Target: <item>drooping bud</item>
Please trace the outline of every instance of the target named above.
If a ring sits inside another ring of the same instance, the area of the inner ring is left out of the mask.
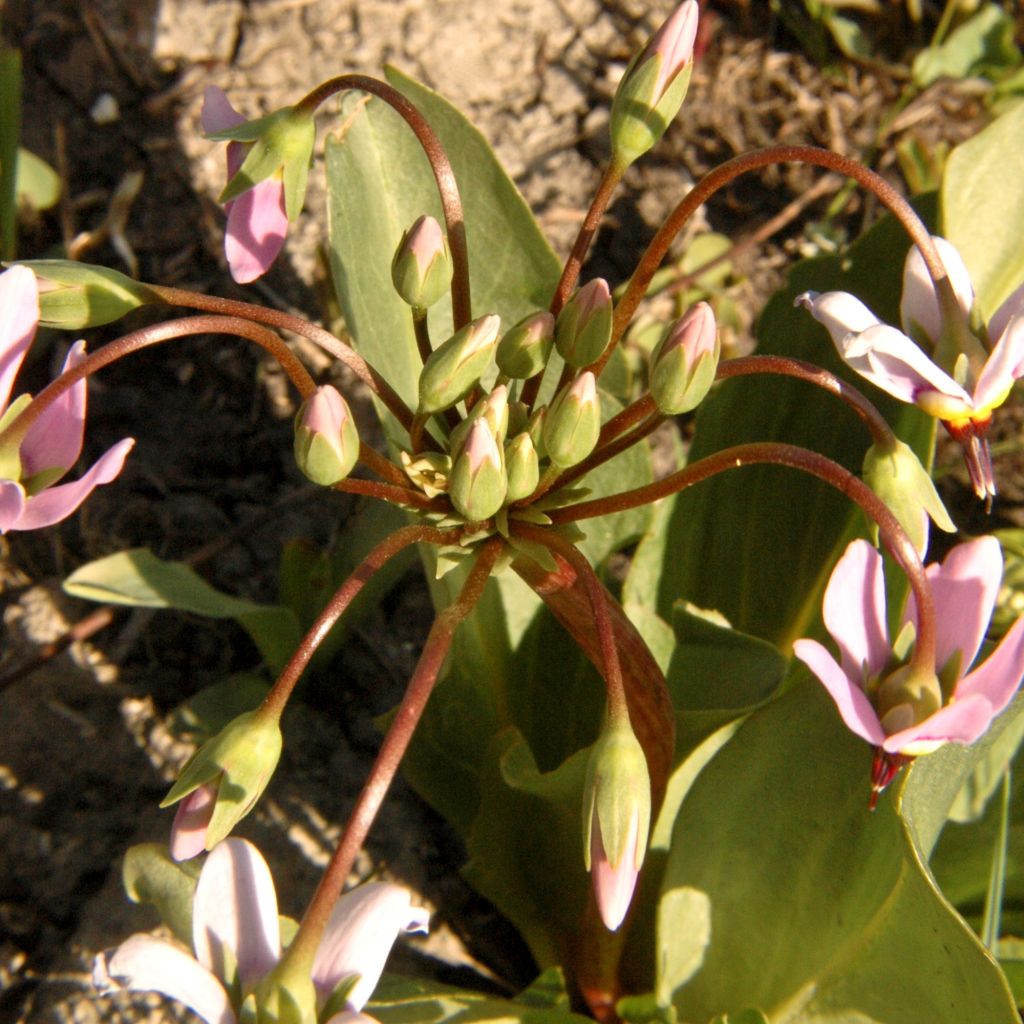
[[[693,410],[705,397],[714,381],[720,353],[720,346],[713,312],[707,302],[699,302],[674,324],[652,354],[650,376],[650,392],[660,412],[670,416]]]
[[[359,452],[359,437],[355,421],[345,400],[332,385],[318,387],[313,396],[304,402],[296,416],[294,450],[297,463],[302,472],[315,483],[325,486],[332,486],[347,477],[356,463]]]
[[[601,356],[611,339],[612,321],[612,302],[609,288],[605,280],[598,278],[589,282],[576,293],[559,314],[555,329],[555,344],[560,355],[573,367],[581,368],[594,362]]]
[[[281,753],[282,739],[278,718],[258,710],[240,715],[227,725],[221,732],[201,746],[186,765],[181,775],[160,805],[163,809],[183,800],[172,829],[171,854],[177,860],[187,859],[212,848],[227,836],[238,822],[249,813],[270,780]],[[194,792],[198,795],[186,801]]]
[[[698,7],[696,0],[684,0],[650,39],[643,51],[632,60],[619,84],[612,105],[610,127],[613,158],[620,167],[627,167],[658,142],[679,110],[687,92],[693,64],[693,49],[697,31]]]
[[[885,447],[875,442],[867,451],[863,465],[863,479],[890,509],[910,538],[922,558],[928,543],[928,522],[929,516],[939,528],[947,532],[955,532],[956,528],[942,502],[929,475],[911,448],[896,437],[890,445]],[[877,525],[872,521],[873,531],[877,542]]]
[[[600,433],[601,419],[600,402],[593,373],[587,371],[571,382],[557,395],[544,415],[542,431],[544,450],[551,462],[562,468],[568,468],[582,461],[594,450]]]
[[[488,315],[471,322],[433,351],[426,361],[419,377],[419,414],[432,414],[454,406],[474,388],[491,363],[500,325],[500,318],[495,315]]]
[[[497,348],[496,359],[499,370],[510,378],[526,380],[541,372],[546,366],[554,339],[555,319],[549,311],[540,311],[527,316],[508,331],[501,340]]]
[[[583,806],[584,859],[587,870],[591,872],[597,906],[607,929],[616,931],[626,916],[646,850],[651,812],[650,779],[645,755],[627,720],[608,724],[592,750],[588,761]]]
[[[391,270],[393,283],[400,297],[413,308],[427,309],[439,300],[450,286],[453,270],[450,256],[442,230],[436,219],[427,214],[418,218],[409,230],[404,233],[395,253]]]
[[[503,464],[502,451],[487,420],[481,417],[473,420],[461,449],[453,454],[453,464],[448,491],[450,499],[458,512],[470,522],[480,522],[495,514],[506,500],[507,482]]]
[[[529,433],[522,432],[510,441],[505,450],[505,459],[507,479],[507,501],[511,503],[527,497],[535,490],[539,482],[539,458]]]
[[[141,305],[160,301],[146,286],[112,269],[73,261],[55,260],[22,261],[19,265],[29,267],[36,275],[39,297],[39,325],[58,329],[75,330],[103,325],[115,321]]]

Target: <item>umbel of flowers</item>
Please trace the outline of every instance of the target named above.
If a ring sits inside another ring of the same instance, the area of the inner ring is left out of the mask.
[[[163,803],[176,806],[169,851],[176,862],[207,854],[192,901],[191,948],[138,934],[98,960],[95,979],[102,988],[155,989],[182,1000],[208,1021],[348,1022],[359,1019],[396,933],[426,929],[426,916],[395,886],[372,884],[341,892],[446,662],[455,632],[477,604],[491,575],[511,567],[541,595],[602,673],[607,710],[579,792],[583,841],[578,870],[592,873],[591,900],[572,949],[562,951],[594,1013],[607,1019],[618,990],[617,963],[654,816],[664,799],[674,752],[675,719],[664,678],[647,648],[578,546],[580,522],[654,502],[735,467],[760,463],[790,467],[831,484],[859,505],[911,588],[898,633],[890,635],[880,552],[865,540],[854,541],[835,568],[824,596],[824,621],[837,649],[804,638],[793,651],[821,681],[847,727],[875,749],[871,804],[903,765],[947,742],[969,743],[981,736],[1017,690],[1024,672],[1024,619],[1016,623],[995,651],[973,669],[1002,575],[999,547],[990,537],[959,546],[940,564],[922,566],[930,523],[954,529],[926,471],[863,393],[824,370],[788,358],[757,355],[723,361],[713,309],[699,302],[666,328],[650,357],[646,390],[610,417],[601,403],[601,378],[673,240],[700,204],[741,173],[781,161],[800,161],[836,171],[872,190],[911,234],[900,333],[846,293],[806,293],[797,300],[825,325],[846,364],[873,384],[937,417],[963,446],[976,492],[988,502],[996,491],[984,435],[992,416],[1024,369],[1024,294],[1017,290],[978,338],[970,329],[971,287],[955,249],[930,235],[904,200],[870,170],[825,150],[789,145],[740,156],[711,172],[682,199],[653,240],[617,299],[604,279],[579,283],[580,268],[612,194],[628,166],[656,143],[683,102],[692,66],[698,14],[696,0],[685,0],[628,67],[611,107],[611,158],[549,304],[512,325],[472,306],[463,206],[448,157],[425,117],[400,92],[373,78],[347,74],[322,84],[293,106],[247,122],[214,86],[207,91],[202,122],[210,137],[227,143],[227,261],[237,281],[251,282],[269,269],[302,205],[319,107],[343,89],[362,90],[392,106],[418,137],[437,183],[445,225],[424,213],[397,239],[390,277],[408,312],[420,362],[414,406],[351,346],[310,321],[264,307],[130,280],[109,270],[59,261],[32,261],[0,275],[0,490],[0,532],[56,523],[120,471],[132,442],[121,441],[74,484],[57,484],[81,453],[87,376],[141,348],[196,334],[223,333],[253,342],[277,360],[299,394],[294,450],[299,469],[319,485],[392,503],[410,514],[410,522],[379,543],[334,594],[258,708],[239,717],[198,750]],[[467,568],[456,600],[438,613],[401,702],[323,878],[294,936],[282,937],[269,870],[254,847],[230,833],[258,802],[281,756],[281,714],[316,648],[375,572],[410,545],[434,546],[440,565]],[[667,418],[697,409],[718,379],[758,373],[785,375],[823,388],[854,411],[873,437],[861,480],[816,451],[757,440],[717,452],[644,487],[593,496],[579,486],[588,473],[645,439]],[[111,321],[142,305],[189,307],[196,314],[132,331],[89,356],[76,344],[61,375],[38,396],[7,400],[38,321],[70,331]],[[335,387],[318,385],[277,333],[282,329],[302,335],[342,362],[368,387],[402,430],[399,450],[383,455],[362,442],[351,408]],[[431,312],[447,290],[451,293],[452,333],[435,338]]]

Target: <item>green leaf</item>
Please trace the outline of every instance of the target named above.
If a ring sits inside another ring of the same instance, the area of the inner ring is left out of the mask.
[[[1013,18],[994,3],[987,3],[948,36],[941,45],[928,47],[917,54],[911,68],[913,80],[922,89],[943,77],[962,78],[981,76],[996,80],[1004,73],[1020,65],[1021,55],[1014,41],[1015,27]]]
[[[177,737],[190,737],[197,746],[221,732],[227,725],[240,715],[256,708],[268,694],[269,687],[265,679],[258,675],[243,672],[234,674],[224,681],[206,687],[174,710],[170,725],[171,732]]]
[[[296,647],[300,638],[298,623],[291,610],[275,605],[262,605],[224,594],[208,584],[189,566],[181,562],[163,561],[146,548],[136,548],[114,554],[89,563],[76,570],[64,583],[64,590],[72,596],[99,602],[135,607],[167,608],[213,618],[234,618],[249,634],[272,671],[279,671]]]
[[[24,148],[19,148],[17,158],[17,177],[16,188],[19,205],[26,205],[33,210],[42,211],[53,207],[59,200],[62,187],[60,177],[44,160]]]
[[[955,148],[948,159],[941,193],[943,234],[956,245],[970,271],[977,303],[986,321],[1024,278],[1024,248],[1020,243],[1020,225],[1024,223],[1024,147],[1020,143],[1024,135],[1024,103],[1018,103],[977,135]]]
[[[797,471],[773,466],[754,466],[723,473],[666,501],[667,528],[642,542],[636,558],[643,567],[646,594],[656,597],[655,610],[667,620],[677,599],[723,614],[737,629],[772,641],[783,648],[810,630],[819,618],[821,592],[840,550],[855,535],[864,535],[865,525],[857,506],[832,488]],[[826,331],[792,303],[800,291],[840,289],[855,292],[884,320],[897,321],[902,261],[909,244],[896,222],[884,219],[842,257],[808,260],[794,267],[787,286],[770,300],[757,326],[760,353],[776,353],[814,362],[846,377],[873,400],[898,433],[928,466],[935,423],[913,408],[889,398],[842,367]],[[719,383],[699,409],[689,463],[734,444],[767,440],[788,442],[817,450],[858,475],[870,437],[854,414],[832,396],[808,384],[786,378],[760,375]],[[653,545],[657,553],[651,558],[644,549]],[[634,601],[641,588],[629,589]]]
[[[156,842],[132,846],[126,853],[122,871],[122,880],[127,895],[132,902],[153,905],[163,921],[178,939],[191,948],[192,942],[192,904],[199,873],[199,863],[193,860],[179,863],[172,860],[165,846]]]
[[[664,898],[683,889],[704,894],[711,905],[710,937],[699,970],[672,995],[680,1020],[700,1020],[757,1006],[773,1024],[962,1024],[967,1020],[998,1024],[1017,1024],[1016,1012],[1004,978],[975,937],[938,892],[891,798],[884,797],[874,815],[867,810],[872,749],[846,731],[822,687],[802,676],[783,697],[752,713],[694,782],[677,816],[662,890]],[[677,916],[673,927],[659,932],[659,961],[680,972],[673,937],[687,934],[689,919]]]
[[[0,44],[0,257],[5,260],[14,260],[16,253],[17,227],[17,191],[19,144],[22,120],[21,101],[22,73],[20,52],[16,49]]]

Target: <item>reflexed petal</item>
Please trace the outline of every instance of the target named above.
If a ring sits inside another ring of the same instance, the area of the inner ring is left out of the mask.
[[[914,335],[914,323],[933,344],[938,342],[942,328],[942,320],[934,284],[919,249],[915,245],[908,253],[904,266],[902,293],[900,307],[901,323],[908,334]],[[942,237],[932,236],[961,308],[966,315],[973,305],[974,295],[969,273],[960,254],[952,244]]]
[[[37,327],[39,311],[36,279],[32,271],[22,266],[15,266],[0,274],[0,413],[5,409],[9,401],[14,381]]]
[[[10,530],[19,528],[17,524],[24,512],[26,498],[24,490],[19,483],[9,480],[0,480],[0,535]]]
[[[845,674],[830,653],[818,642],[802,638],[793,644],[793,652],[814,674],[823,684],[834,702],[845,724],[853,733],[874,745],[879,745],[885,740],[885,734],[875,710],[859,685]]]
[[[851,333],[857,334],[881,323],[866,305],[854,296],[845,292],[832,292],[820,293],[809,291],[798,296],[793,304],[803,306],[816,319],[826,327],[835,345],[839,347],[843,339]]]
[[[229,129],[243,123],[246,119],[238,111],[234,109],[224,91],[215,85],[208,85],[204,92],[203,105],[201,115],[201,122],[204,133],[212,133]]]
[[[77,509],[97,486],[108,483],[120,473],[127,456],[134,444],[134,439],[124,439],[111,448],[77,481],[51,487],[30,498],[19,521],[13,528],[20,530],[36,529],[52,525],[66,518]]]
[[[182,1002],[209,1024],[235,1024],[235,1016],[225,990],[218,980],[185,951],[172,943],[141,934],[131,936],[115,950],[102,953],[94,960],[93,983],[105,993],[122,987],[135,991],[156,991]]]
[[[183,861],[199,855],[205,850],[207,830],[215,808],[218,789],[216,785],[206,784],[199,787],[183,799],[178,805],[172,826],[169,847],[170,856],[176,861]]]
[[[361,978],[349,996],[349,1005],[360,1011],[376,986],[390,951],[399,932],[427,931],[429,914],[424,908],[411,906],[411,892],[392,883],[367,883],[342,896],[333,910],[314,962],[313,979],[321,998],[326,998],[342,979],[358,974]]]
[[[865,664],[870,674],[878,673],[886,665],[891,653],[887,630],[882,556],[872,545],[862,539],[850,544],[832,572],[824,597],[823,618],[827,629],[840,648],[842,670],[851,679],[860,679]]]
[[[629,909],[639,873],[636,861],[636,854],[639,820],[635,813],[632,818],[621,861],[616,868],[611,865],[604,846],[599,820],[596,813],[593,818],[591,833],[591,873],[596,902],[603,922],[610,931],[616,931],[621,925]]]
[[[971,695],[945,706],[922,722],[887,737],[881,744],[884,750],[890,753],[904,752],[911,756],[922,751],[915,751],[915,746],[946,742],[972,743],[988,729],[994,714],[992,704],[981,695]]]
[[[244,987],[251,986],[277,963],[280,956],[280,936],[276,894],[268,866],[256,847],[242,839],[230,838],[214,847],[203,867],[197,886],[193,906],[193,945],[199,962],[223,979],[226,967],[222,949],[225,945],[233,952]]]
[[[1002,335],[1011,318],[1015,316],[1024,316],[1024,282],[1000,305],[988,323],[988,333],[990,340],[994,341]]]
[[[970,696],[981,695],[990,702],[994,715],[999,713],[1009,702],[1019,687],[1024,673],[1024,618],[1020,618],[1011,628],[992,654],[977,668],[960,681],[956,689],[956,697],[965,699]]]
[[[59,468],[66,472],[75,464],[81,453],[84,435],[87,389],[87,382],[83,378],[66,391],[54,402],[49,405],[29,429],[20,448],[24,479],[44,471]],[[75,367],[85,360],[85,341],[79,341],[71,348],[61,372]]]
[[[974,392],[974,403],[980,412],[996,407],[1004,402],[1015,381],[1024,375],[1024,312],[1011,320],[1001,334],[978,379]]]
[[[230,205],[225,242],[225,252],[233,278],[239,283],[249,283],[267,272],[282,248],[288,227],[288,219],[285,211],[283,182],[275,177],[261,182],[237,198]]]

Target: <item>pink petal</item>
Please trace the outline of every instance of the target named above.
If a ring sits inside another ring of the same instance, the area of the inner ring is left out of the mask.
[[[101,991],[108,992],[122,987],[135,991],[156,991],[182,1002],[209,1024],[235,1024],[236,1019],[225,990],[217,979],[183,950],[172,943],[142,934],[135,934],[114,951],[106,951],[95,958],[92,981]]]
[[[6,408],[10,398],[14,381],[37,327],[39,311],[36,279],[32,271],[22,266],[15,266],[0,274],[0,413]]]
[[[1015,381],[1024,375],[1024,313],[1010,320],[998,340],[983,368],[974,390],[974,403],[980,412],[996,407],[1004,402]]]
[[[908,334],[914,334],[912,325],[916,324],[933,345],[937,343],[942,331],[942,320],[935,288],[919,249],[915,245],[908,253],[904,266],[902,294],[900,308],[901,323]],[[973,305],[974,295],[969,273],[960,254],[950,242],[938,236],[932,236],[941,260],[946,270],[961,309],[967,315]]]
[[[1024,316],[1024,282],[1000,305],[990,320],[988,326],[989,339],[998,338],[1002,335],[1011,319],[1015,316]]]
[[[636,862],[636,851],[639,822],[637,814],[632,817],[623,855],[619,864],[613,868],[606,853],[597,814],[593,818],[591,833],[591,877],[596,901],[602,920],[609,931],[616,931],[621,925],[629,909],[639,872]]]
[[[201,115],[201,122],[204,133],[212,133],[229,129],[245,122],[246,118],[233,108],[225,92],[216,85],[208,85],[204,92],[203,105]]]
[[[134,439],[124,439],[113,446],[77,481],[51,487],[28,499],[24,513],[12,528],[19,530],[36,529],[52,525],[66,518],[78,508],[97,486],[111,482],[121,471],[126,457],[134,445]]]
[[[87,382],[83,379],[74,384],[44,411],[28,430],[20,449],[24,479],[44,471],[58,468],[65,472],[76,463],[81,453],[84,435],[87,392]],[[85,341],[77,341],[71,349],[62,368],[62,373],[78,365],[85,360]]]
[[[875,746],[883,744],[885,734],[876,712],[858,682],[847,676],[829,652],[818,642],[802,638],[794,643],[793,652],[814,674],[823,684],[834,702],[846,726],[855,734]]]
[[[207,830],[215,808],[218,790],[217,784],[206,784],[200,786],[179,802],[172,826],[169,847],[170,856],[176,861],[189,860],[205,851]]]
[[[993,716],[1003,710],[1019,688],[1024,671],[1024,617],[1017,620],[991,655],[977,668],[960,681],[956,688],[955,694],[958,699],[981,695],[991,704]]]
[[[427,932],[429,914],[424,908],[412,906],[410,891],[390,883],[365,883],[341,897],[333,910],[314,962],[313,979],[321,998],[326,998],[343,979],[359,974],[359,980],[348,997],[348,1006],[360,1011],[376,987],[387,958],[399,932]]]
[[[993,707],[987,699],[979,695],[970,695],[945,706],[921,723],[888,736],[880,745],[889,753],[906,753],[913,756],[915,745],[947,742],[972,743],[988,729],[994,714]]]
[[[861,300],[846,292],[831,292],[821,293],[809,291],[798,296],[793,304],[802,306],[810,312],[812,316],[825,326],[837,347],[848,334],[862,332],[881,322]]]
[[[865,665],[869,674],[876,674],[884,668],[891,654],[886,622],[886,611],[882,555],[865,540],[856,540],[849,545],[833,571],[826,589],[823,605],[823,618],[827,629],[840,648],[842,671],[851,679],[860,680]]]
[[[277,964],[281,951],[276,893],[268,865],[254,845],[243,839],[229,838],[218,844],[207,858],[197,884],[193,906],[193,943],[198,961],[225,981],[226,966],[223,947],[230,949],[238,965],[238,971],[244,988],[252,985]]]
[[[261,182],[237,198],[230,205],[225,242],[225,253],[233,278],[239,283],[249,283],[267,272],[282,248],[289,222],[285,212],[283,183],[276,177]]]
[[[9,480],[0,480],[0,534],[4,534],[10,530],[18,528],[17,524],[24,512],[26,498],[24,490],[19,483]]]

